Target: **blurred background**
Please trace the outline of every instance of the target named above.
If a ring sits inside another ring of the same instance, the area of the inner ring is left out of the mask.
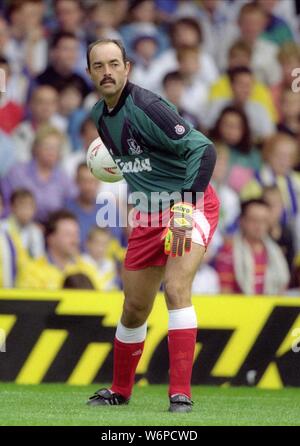
[[[220,224],[203,266],[197,272],[193,286],[194,294],[300,295],[300,2],[296,0],[52,0],[1,0],[0,5],[0,68],[7,79],[0,95],[0,288],[58,289],[65,288],[93,289],[105,291],[122,289],[120,274],[130,228],[98,228],[95,217],[102,206],[95,202],[100,191],[113,191],[120,211],[126,204],[127,195],[120,192],[119,184],[101,183],[90,174],[85,164],[85,154],[89,145],[98,135],[90,116],[91,109],[99,98],[86,74],[86,50],[89,43],[102,37],[122,39],[132,65],[130,80],[163,96],[176,105],[180,114],[214,142],[219,156],[212,180],[221,200]]]

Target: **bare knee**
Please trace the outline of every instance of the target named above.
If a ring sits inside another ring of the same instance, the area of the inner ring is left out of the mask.
[[[171,280],[166,279],[165,284],[165,296],[167,305],[169,310],[175,309],[184,308],[191,305],[191,284],[189,284],[185,281]]]
[[[128,328],[135,328],[143,325],[146,321],[152,309],[152,305],[142,303],[135,299],[126,298],[124,303],[122,316],[121,320],[122,324]]]

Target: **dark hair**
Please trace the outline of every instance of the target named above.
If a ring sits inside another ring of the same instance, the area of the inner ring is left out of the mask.
[[[229,77],[231,83],[233,83],[238,76],[242,74],[247,74],[250,76],[252,76],[252,72],[250,68],[245,66],[237,66],[239,67],[235,67],[228,70],[227,73]]]
[[[17,200],[20,199],[26,198],[30,198],[35,201],[35,198],[33,194],[30,190],[22,188],[20,188],[13,191],[10,197],[10,204],[13,205],[14,205]]]
[[[199,44],[203,43],[203,34],[202,29],[200,25],[197,20],[191,17],[183,17],[181,18],[180,18],[174,22],[172,24],[169,32],[171,41],[174,42],[174,38],[176,33],[176,27],[179,25],[187,25],[194,29],[197,32]]]
[[[173,72],[168,72],[163,78],[162,83],[165,88],[166,83],[170,81],[183,81],[183,77],[181,73],[178,71],[171,71]]]
[[[82,273],[78,273],[74,274],[71,274],[66,277],[65,278],[63,283],[62,288],[67,289],[87,289],[94,290],[95,288],[92,282],[88,276],[86,274]]]
[[[58,223],[63,220],[72,220],[76,222],[77,222],[77,219],[75,215],[71,212],[67,210],[63,209],[54,212],[50,214],[47,221],[45,225],[45,236],[46,240],[51,235],[56,232]]]
[[[7,59],[8,58],[6,58],[2,55],[0,53],[0,65],[8,65],[9,67],[9,63]]]
[[[255,198],[257,199],[251,199],[244,201],[241,202],[241,208],[240,217],[244,217],[246,215],[247,211],[248,208],[253,205],[258,205],[263,206],[267,208],[269,208],[269,206],[267,202],[264,199],[260,198]]]
[[[59,43],[62,39],[73,39],[77,41],[78,40],[75,34],[71,32],[63,31],[58,31],[58,32],[54,34],[52,39],[51,42],[50,48],[53,49],[57,47]]]
[[[121,40],[115,39],[103,38],[97,40],[93,42],[88,46],[86,56],[88,69],[90,70],[90,54],[92,49],[99,44],[103,44],[112,43],[119,47],[121,51],[124,64],[125,65],[128,60],[125,48]]]
[[[219,116],[213,129],[211,130],[210,135],[212,139],[217,140],[223,141],[222,135],[220,134],[220,130],[221,122],[224,117],[226,113],[233,113],[239,116],[242,122],[243,128],[243,133],[241,139],[238,143],[234,148],[238,150],[241,153],[246,154],[250,153],[252,146],[251,132],[249,124],[248,119],[245,113],[241,108],[234,106],[226,106],[221,112]]]
[[[93,120],[89,115],[88,117],[84,119],[80,126],[80,134],[82,135],[85,131],[88,125],[90,124],[94,126],[96,128],[95,124]]]

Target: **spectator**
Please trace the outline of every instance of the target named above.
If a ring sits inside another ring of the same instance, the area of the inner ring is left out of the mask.
[[[103,0],[100,2],[95,2],[87,12],[88,16],[88,26],[87,33],[89,43],[102,38],[122,39],[121,35],[118,29],[123,21],[125,20],[128,6],[128,0],[116,0],[112,3],[111,0]]]
[[[279,245],[282,250],[283,254],[286,259],[289,266],[290,272],[292,272],[293,263],[295,254],[293,235],[291,228],[287,225],[282,225],[281,219],[283,212],[284,207],[282,197],[279,188],[275,186],[264,187],[262,194],[262,199],[268,204],[269,208],[270,227],[269,234],[274,241]]]
[[[134,44],[139,37],[145,34],[150,34],[154,36],[157,41],[159,51],[167,47],[167,39],[163,29],[156,24],[156,9],[154,0],[132,0],[129,4],[127,19],[127,23],[120,27],[121,36],[128,53],[129,58],[134,60],[135,58]]]
[[[263,154],[264,163],[261,169],[255,173],[255,177],[245,186],[241,192],[242,199],[256,198],[261,196],[263,187],[277,185],[280,190],[284,204],[284,212],[282,216],[282,222],[285,224],[294,222],[296,216],[299,211],[300,195],[300,174],[293,169],[299,161],[298,142],[292,137],[284,133],[277,133],[268,140],[264,145],[262,154]]]
[[[80,164],[77,169],[77,174],[76,181],[78,189],[78,195],[77,197],[67,201],[65,205],[77,218],[80,229],[80,245],[82,252],[84,249],[89,231],[96,223],[97,219],[97,215],[101,206],[97,204],[97,197],[100,183],[90,172],[85,162]],[[121,241],[123,232],[118,226],[110,228],[112,233],[117,239]],[[118,215],[116,215],[116,222],[118,222]]]
[[[268,236],[269,226],[269,206],[262,200],[250,200],[241,204],[241,213],[240,226],[239,230],[232,238],[227,240],[221,249],[216,260],[216,268],[219,274],[221,285],[221,289],[223,293],[242,293],[246,295],[262,294],[271,295],[277,295],[283,293],[287,287],[289,282],[289,272],[287,263],[278,245]]]
[[[41,222],[46,222],[49,213],[59,209],[63,206],[65,200],[75,195],[75,186],[63,171],[60,166],[60,161],[62,146],[64,139],[63,134],[53,127],[42,127],[37,131],[35,140],[32,149],[33,159],[25,163],[17,163],[9,172],[3,180],[3,191],[6,204],[7,206],[12,192],[18,188],[25,188],[31,191],[34,195],[37,206],[36,219]]]
[[[151,65],[155,59],[157,55],[158,51],[158,41],[154,33],[149,33],[147,34],[142,34],[136,38],[133,42],[134,57],[134,61],[132,69],[130,75],[130,80],[143,88],[147,88],[147,81],[149,73],[149,68],[151,71]]]
[[[11,194],[10,203],[11,212],[9,217],[3,220],[0,220],[0,225],[8,234],[17,233],[22,243],[23,247],[31,257],[35,258],[43,255],[45,250],[44,245],[44,240],[42,231],[38,225],[33,220],[36,210],[36,203],[33,195],[29,190],[23,189],[17,189]]]
[[[94,226],[89,231],[86,242],[86,254],[83,255],[84,260],[93,265],[97,268],[99,281],[101,284],[101,290],[106,291],[117,289],[117,269],[116,262],[110,257],[109,252],[111,241],[111,232],[107,229]]]
[[[278,60],[280,64],[281,68],[281,77],[279,81],[271,87],[271,91],[273,98],[274,103],[278,111],[280,118],[282,113],[281,108],[281,100],[282,94],[285,89],[291,89],[295,77],[293,77],[294,70],[300,67],[300,46],[294,43],[287,43],[281,47],[278,56]]]
[[[71,274],[66,276],[63,283],[62,288],[67,289],[79,289],[91,290],[95,290],[95,288],[92,282],[86,274],[80,273],[74,273],[76,274]]]
[[[241,189],[252,177],[255,171],[261,167],[261,156],[257,149],[253,146],[252,142],[250,129],[247,117],[239,107],[229,106],[224,108],[211,132],[211,137],[215,140],[220,141],[230,149],[229,167],[227,179],[229,186],[239,193]]]
[[[63,132],[65,132],[68,124],[58,114],[58,93],[51,85],[40,85],[32,93],[29,104],[29,117],[18,125],[15,129],[12,135],[18,161],[26,162],[30,160],[32,155],[31,150],[37,130],[41,127],[46,125],[54,127]],[[70,144],[66,136],[63,148],[63,152],[64,156],[70,152]]]
[[[286,21],[274,14],[274,10],[278,2],[277,0],[256,0],[257,4],[263,9],[267,16],[267,21],[262,37],[266,39],[279,46],[281,46],[287,42],[291,42],[294,41],[293,33],[290,27]]]
[[[182,75],[179,71],[175,71],[166,74],[163,80],[163,96],[169,101],[176,106],[179,113],[183,118],[191,123],[195,128],[199,128],[200,124],[198,116],[192,114],[185,109],[183,105],[184,87],[184,80]]]
[[[194,278],[192,286],[192,294],[208,294],[210,295],[215,294],[219,294],[221,290],[220,287],[220,283],[218,274],[216,271],[209,263],[211,259],[211,252],[210,247],[204,257],[203,262],[197,272]]]
[[[232,99],[232,90],[230,82],[229,73],[237,67],[244,67],[251,68],[252,49],[247,43],[242,40],[238,40],[229,48],[227,70],[224,74],[220,76],[216,83],[212,85],[209,99],[212,101],[222,99]],[[258,103],[265,108],[272,122],[277,122],[278,116],[276,109],[274,105],[272,96],[270,92],[270,89],[261,82],[257,80],[254,72],[252,92],[251,90],[250,100]]]
[[[254,141],[259,142],[272,135],[274,132],[275,127],[264,107],[263,107],[257,102],[250,99],[251,97],[254,81],[253,75],[250,69],[246,67],[238,67],[229,71],[229,77],[233,95],[231,100],[222,99],[211,102],[208,106],[207,113],[205,118],[204,125],[209,128],[212,128],[217,120],[222,110],[229,105],[233,105],[243,110],[247,116]]]
[[[181,101],[182,105],[188,112],[197,116],[200,122],[203,120],[206,107],[207,107],[208,97],[208,87],[201,79],[199,75],[201,68],[199,64],[198,51],[198,47],[188,47],[188,48],[177,49],[176,55],[178,63],[178,70],[182,77],[184,84],[184,89]]]
[[[293,92],[291,88],[286,88],[282,91],[281,100],[281,119],[277,126],[277,130],[288,134],[296,138],[300,144],[300,99],[297,93]]]
[[[178,62],[176,57],[176,53],[180,48],[193,47],[198,47],[199,66],[200,70],[199,75],[199,79],[206,85],[210,85],[217,80],[218,71],[212,57],[202,49],[202,31],[199,24],[196,19],[188,17],[184,17],[175,21],[172,25],[170,31],[170,36],[172,47],[164,51],[151,65],[149,69],[148,84],[148,88],[159,93],[162,87],[162,80],[167,73],[174,70],[178,70]]]
[[[220,202],[220,214],[218,228],[223,234],[231,232],[234,227],[240,213],[240,204],[238,195],[228,184],[228,177],[229,177],[231,168],[230,163],[230,151],[228,147],[222,143],[216,142],[215,143],[217,154],[217,159],[212,178],[213,185],[217,192]]]
[[[60,93],[67,85],[76,85],[80,91],[83,97],[84,97],[91,91],[85,79],[80,75],[75,72],[76,62],[78,56],[79,46],[79,42],[77,38],[73,33],[65,32],[59,32],[53,36],[50,51],[50,63],[45,71],[39,75],[36,79],[37,84],[43,85],[47,84],[52,86]]]
[[[94,122],[91,117],[86,117],[82,123],[80,129],[81,149],[75,152],[70,154],[64,159],[63,163],[63,167],[69,177],[74,178],[76,177],[78,165],[86,162],[86,153],[90,144],[98,137],[98,133],[96,128]]]
[[[15,233],[9,234],[0,227],[0,288],[11,288],[15,286],[15,282],[17,275],[18,270],[24,267],[27,263],[28,259],[25,252],[22,247],[21,243],[18,237]]]
[[[10,24],[10,32],[12,39],[9,54],[14,63],[14,71],[20,73],[24,70],[30,78],[39,74],[45,69],[47,62],[48,45],[43,26],[42,21],[45,10],[43,0],[13,0],[9,2],[8,12],[8,16]]]
[[[14,164],[16,160],[16,152],[15,147],[13,143],[12,138],[1,130],[0,131],[0,149],[1,147],[0,154],[0,179],[3,178]]]
[[[67,131],[71,144],[73,152],[79,150],[81,146],[80,133],[80,127],[87,115],[86,109],[85,111],[82,106],[83,98],[81,92],[76,85],[70,84],[61,90],[59,97],[59,111],[61,118],[65,120],[67,124]]]
[[[278,83],[281,75],[280,68],[277,60],[278,48],[276,45],[262,38],[261,35],[267,23],[267,16],[263,9],[255,3],[247,3],[242,6],[239,13],[238,22],[237,26],[231,23],[228,26],[223,38],[220,42],[220,64],[221,68],[225,68],[228,55],[228,50],[235,41],[240,39],[250,46],[252,52],[251,67],[257,79],[263,83],[270,85]]]
[[[79,254],[79,227],[76,219],[74,215],[68,211],[62,210],[54,213],[50,215],[46,225],[45,236],[47,250],[46,255],[30,261],[19,271],[16,283],[18,288],[58,289],[62,288],[65,278],[72,274],[85,274],[91,281],[95,289],[99,289],[97,273],[96,269],[91,265],[85,262]]]
[[[22,105],[11,99],[0,89],[0,130],[10,135],[23,118],[24,112]],[[11,71],[7,60],[0,56],[0,70],[4,70],[5,74],[6,84],[8,84],[11,76]]]

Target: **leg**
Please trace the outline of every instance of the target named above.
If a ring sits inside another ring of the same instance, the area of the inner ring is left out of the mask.
[[[113,380],[111,389],[102,389],[98,391],[89,399],[88,404],[93,406],[100,405],[116,405],[128,403],[134,383],[135,371],[142,353],[147,329],[146,322],[152,308],[154,300],[161,283],[164,272],[164,267],[149,267],[141,270],[133,271],[123,269],[123,275],[124,291],[125,297],[122,315],[117,328],[114,344],[114,357]]]
[[[112,391],[121,395],[127,399],[130,397],[134,383],[135,372],[140,358],[142,354],[147,330],[146,321],[151,311],[156,294],[159,289],[162,279],[164,267],[150,267],[143,270],[135,271],[124,270],[123,278],[125,298],[121,320],[118,325],[114,345],[114,365]]]
[[[169,332],[168,332],[170,367],[170,379],[169,394],[171,401],[170,410],[185,412],[191,410],[191,391],[190,386],[197,331],[197,322],[196,315],[191,300],[191,290],[193,279],[205,253],[205,247],[193,242],[192,251],[182,257],[173,258],[169,257],[166,267],[165,280],[165,296],[167,305],[169,312]]]

